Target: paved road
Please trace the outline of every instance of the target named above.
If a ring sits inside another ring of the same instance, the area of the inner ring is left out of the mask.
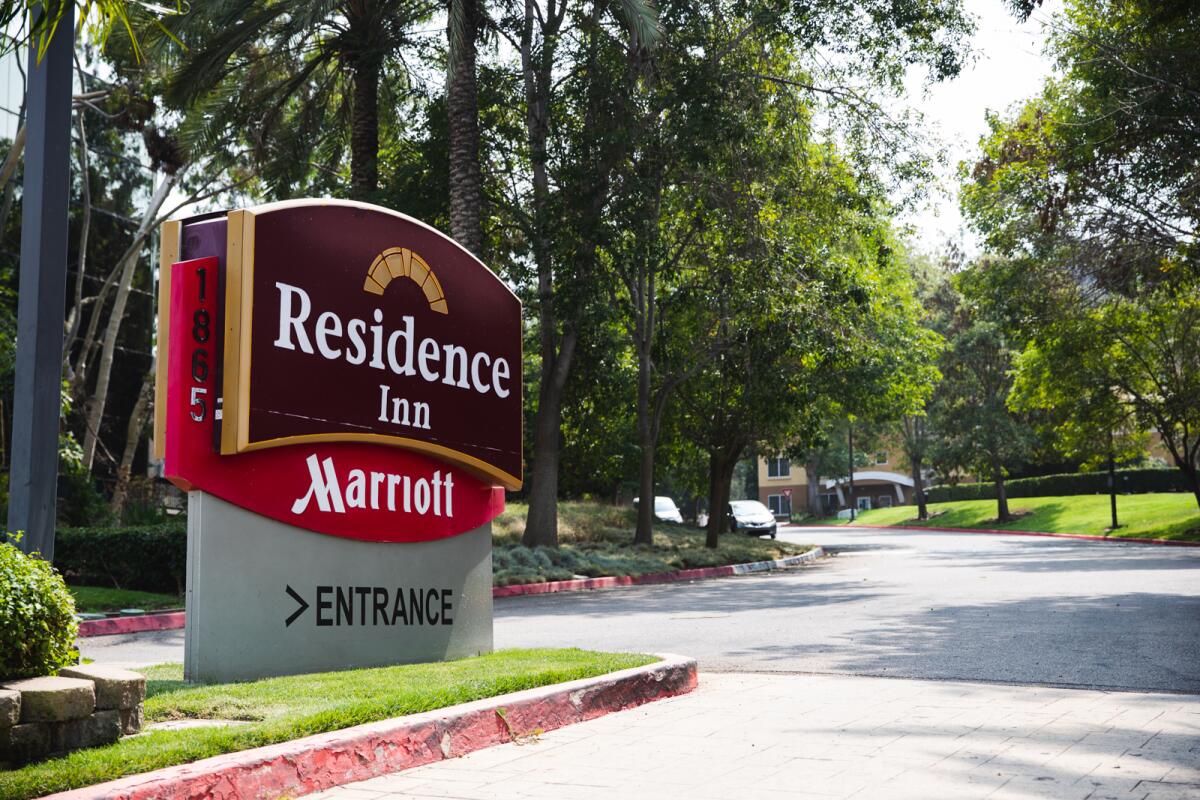
[[[496,646],[573,646],[620,650],[669,651],[698,657],[703,670],[834,673],[1200,693],[1200,550],[1011,536],[930,533],[917,530],[805,529],[782,532],[786,540],[820,543],[836,555],[817,566],[771,575],[589,593],[500,599],[496,603]],[[182,660],[182,631],[83,640],[84,654],[97,660],[142,663]]]

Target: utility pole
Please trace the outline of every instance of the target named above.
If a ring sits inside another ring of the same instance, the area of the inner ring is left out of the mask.
[[[39,551],[44,559],[52,561],[54,548],[66,284],[74,8],[72,2],[61,0],[61,17],[39,63],[36,37],[30,38],[26,112],[27,140],[24,163],[20,271],[9,494],[8,531],[24,533],[18,545],[26,552]],[[47,3],[39,13],[56,14],[55,4]]]
[[[850,520],[855,522],[857,509],[854,480],[854,459],[853,436],[853,422],[850,421],[848,427],[848,445],[849,457],[848,472],[849,478],[848,497],[850,508]]]

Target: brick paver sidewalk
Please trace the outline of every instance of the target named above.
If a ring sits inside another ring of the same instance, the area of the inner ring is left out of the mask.
[[[1053,798],[1057,800],[1162,800],[1200,797],[1200,696],[1087,691],[1034,687],[852,677],[705,673],[695,693],[541,735],[535,743],[502,745],[455,759],[309,796],[323,800],[390,800],[394,798],[463,798],[467,800],[681,798],[708,800],[767,798],[876,798],[894,800]]]

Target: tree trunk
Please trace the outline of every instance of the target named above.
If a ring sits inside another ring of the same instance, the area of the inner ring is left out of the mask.
[[[556,349],[552,333],[542,335],[543,355],[541,368],[538,410],[536,417],[527,519],[522,541],[526,547],[540,546],[558,548],[557,525],[557,485],[560,445],[561,413],[562,396],[573,355],[576,340],[573,331],[567,331]],[[542,325],[547,324],[543,312]]]
[[[554,268],[551,243],[550,194],[547,151],[549,100],[557,22],[539,23],[533,2],[526,2],[520,47],[526,111],[525,121],[532,173],[533,205],[531,243],[537,274],[537,296],[541,357],[538,407],[528,501],[529,509],[522,541],[527,546],[557,547],[557,486],[560,438],[562,393],[571,364],[577,333],[572,329],[564,329],[560,341],[555,303]],[[541,48],[535,47],[534,32],[537,26],[542,32]]]
[[[910,458],[912,470],[912,476],[914,483],[914,498],[918,508],[918,520],[926,520],[929,518],[925,493],[923,484],[922,469],[923,459],[918,455],[912,455]]]
[[[805,461],[806,487],[806,502],[808,515],[815,518],[823,515],[823,510],[820,506],[819,468],[817,462],[811,458]]]
[[[87,140],[82,107],[78,112],[78,130],[80,138],[79,160],[80,164],[82,212],[78,249],[77,272],[74,289],[74,299],[67,319],[64,352],[64,361],[69,365],[70,361],[69,353],[77,337],[83,312],[83,287],[86,270],[86,258],[92,208],[90,189],[90,173],[88,163]]]
[[[105,332],[95,388],[86,405],[86,425],[83,449],[84,465],[90,472],[93,462],[105,407],[118,334],[125,315],[125,309],[139,261],[140,247],[136,250],[129,251],[122,269],[112,310],[109,317]],[[178,176],[170,174],[163,179],[151,200],[135,238],[144,241],[151,225]],[[93,310],[93,314],[98,314],[102,310],[98,307]]]
[[[709,452],[709,485],[708,492],[709,514],[706,529],[706,547],[716,549],[719,545],[719,537],[721,530],[721,522],[725,514],[725,499],[722,495],[722,484],[720,479],[719,458],[718,451],[714,450]]]
[[[1005,482],[1001,468],[997,468],[995,474],[995,482],[997,499],[998,521],[1002,523],[1007,522],[1011,520],[1007,499]]]
[[[8,155],[0,168],[0,181],[3,185],[3,200],[0,204],[0,231],[4,231],[14,198],[15,183],[12,179],[15,173],[17,165],[20,161],[24,149],[26,134],[26,129],[23,121],[16,134]],[[22,100],[22,109],[19,119],[24,120],[24,100]]]
[[[651,545],[653,541],[653,532],[655,497],[654,469],[655,451],[655,442],[644,439],[640,442],[641,450],[639,485],[639,501],[637,509],[637,522],[633,544]]]
[[[110,507],[115,519],[119,522],[122,517],[125,504],[127,500],[132,464],[144,431],[153,390],[155,372],[151,369],[144,379],[129,420],[124,448],[116,476],[116,481]]]
[[[450,178],[449,192],[451,237],[479,257],[482,253],[482,229],[481,222],[482,184],[479,160],[479,140],[476,65],[476,36],[478,24],[477,0],[450,0],[447,25],[448,43],[447,111],[448,115]]]
[[[351,195],[354,199],[363,200],[370,199],[378,189],[378,88],[381,66],[379,58],[369,53],[359,59],[352,69],[351,150]]]
[[[711,451],[710,456],[709,504],[710,508],[706,539],[706,546],[712,548],[719,547],[719,535],[726,532],[728,520],[726,514],[731,492],[731,484],[736,465],[744,448],[741,444],[732,444],[725,448]]]
[[[638,386],[636,406],[638,441],[641,452],[639,479],[639,503],[637,511],[637,522],[633,544],[652,544],[653,529],[655,433],[651,415],[651,362],[643,326],[639,324],[638,361]]]

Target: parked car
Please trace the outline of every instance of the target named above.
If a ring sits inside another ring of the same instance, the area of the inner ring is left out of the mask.
[[[777,527],[776,519],[769,509],[760,502],[751,500],[730,501],[728,509],[730,531],[741,531],[754,536],[769,534],[772,539],[776,539]]]
[[[675,503],[670,497],[662,496],[656,496],[654,499],[654,515],[657,520],[664,522],[668,522],[682,524],[683,520],[680,510]],[[633,504],[636,509],[640,500],[634,497]]]

